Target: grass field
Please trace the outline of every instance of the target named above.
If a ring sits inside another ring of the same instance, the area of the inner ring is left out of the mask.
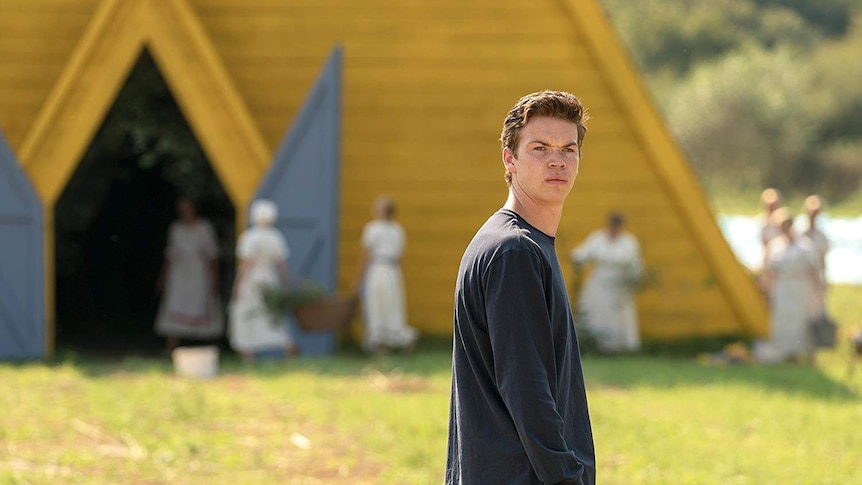
[[[222,361],[222,374],[212,382],[174,378],[168,361],[134,358],[111,362],[60,355],[57,363],[0,364],[0,483],[175,484],[436,484],[441,482],[445,460],[451,352],[445,342],[426,342],[416,355],[369,359],[350,351],[326,360],[305,359],[247,367],[230,358]],[[862,484],[862,362],[853,378],[847,372],[849,351],[846,345],[818,356],[817,365],[706,367],[691,358],[650,356],[616,358],[586,357],[585,369],[597,450],[600,484]],[[862,325],[862,288],[836,287],[830,306],[841,323]]]

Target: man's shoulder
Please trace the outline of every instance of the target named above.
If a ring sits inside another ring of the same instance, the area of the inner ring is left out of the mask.
[[[479,252],[492,252],[497,253],[520,249],[527,249],[531,250],[537,248],[538,244],[532,236],[531,229],[521,222],[513,213],[501,210],[493,214],[477,232],[468,247],[468,251],[472,249]]]
[[[530,258],[536,261],[542,257],[542,251],[538,243],[534,238],[529,227],[525,227],[514,214],[504,211],[498,211],[489,218],[483,226],[479,229],[466,249],[462,259],[461,270],[462,274],[470,273],[476,270],[483,272],[497,261],[520,257]]]

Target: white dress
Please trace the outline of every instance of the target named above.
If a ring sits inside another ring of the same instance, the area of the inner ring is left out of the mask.
[[[771,222],[767,214],[762,213],[757,216],[757,219],[761,227],[760,232],[761,241],[763,249],[763,255],[762,266],[765,268],[768,257],[768,243],[782,234],[781,228],[777,225]]]
[[[810,227],[802,234],[812,243],[813,247],[816,252],[818,260],[818,267],[821,277],[825,282],[825,262],[826,256],[830,249],[830,244],[825,234],[815,227]]]
[[[365,326],[364,344],[367,349],[372,350],[379,346],[396,347],[405,347],[411,345],[416,339],[418,335],[415,329],[407,325],[406,300],[400,261],[405,245],[405,237],[403,229],[397,222],[382,220],[373,220],[364,227],[361,238],[361,244],[371,257],[365,274],[361,296],[364,310]]]
[[[176,221],[170,224],[165,258],[169,260],[169,267],[165,281],[165,292],[161,300],[155,327],[157,335],[204,339],[217,338],[222,334],[224,327],[224,320],[217,295],[212,290],[210,280],[211,262],[218,254],[215,233],[209,222],[202,219],[191,225]]]
[[[826,256],[830,249],[830,245],[829,241],[823,233],[815,227],[810,227],[803,235],[810,240],[816,253],[818,270],[820,281],[814,293],[815,297],[814,305],[818,307],[820,312],[825,312],[826,298],[826,273],[825,262]]]
[[[770,340],[760,347],[765,350],[766,360],[782,360],[789,357],[801,356],[813,350],[809,335],[808,322],[816,312],[814,294],[815,290],[813,276],[817,271],[817,253],[810,241],[806,238],[800,237],[791,242],[783,237],[778,237],[769,242],[766,268],[773,277],[773,286],[770,295],[771,318],[770,331]]]
[[[757,219],[761,226],[761,240],[763,245],[765,246],[773,239],[781,235],[782,231],[779,226],[771,222],[766,214],[758,214]]]
[[[265,286],[280,286],[281,282],[278,273],[278,263],[287,260],[289,253],[286,242],[280,232],[276,228],[255,226],[249,229],[240,236],[237,247],[238,260],[247,262],[229,311],[229,343],[234,350],[241,353],[251,353],[263,351],[286,349],[292,345],[292,340],[288,332],[286,320],[274,316],[264,305],[262,291]]]
[[[605,229],[592,232],[582,244],[571,251],[570,258],[574,263],[580,264],[592,262],[593,268],[590,276],[584,285],[579,298],[579,308],[585,320],[586,327],[596,336],[600,349],[610,352],[639,350],[641,343],[638,328],[637,310],[632,285],[633,281],[642,275],[642,264],[639,243],[631,233],[621,232],[613,240]]]

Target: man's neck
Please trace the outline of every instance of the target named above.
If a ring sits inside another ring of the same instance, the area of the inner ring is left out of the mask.
[[[519,215],[531,225],[551,237],[555,237],[560,223],[562,212],[562,205],[555,207],[540,206],[530,200],[526,200],[516,195],[510,188],[507,200],[503,208],[511,210]]]

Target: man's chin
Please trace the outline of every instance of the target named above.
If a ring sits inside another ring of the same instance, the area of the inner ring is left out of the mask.
[[[568,197],[570,190],[566,190],[551,194],[546,194],[545,201],[546,205],[551,205],[549,206],[558,205],[563,205]]]

